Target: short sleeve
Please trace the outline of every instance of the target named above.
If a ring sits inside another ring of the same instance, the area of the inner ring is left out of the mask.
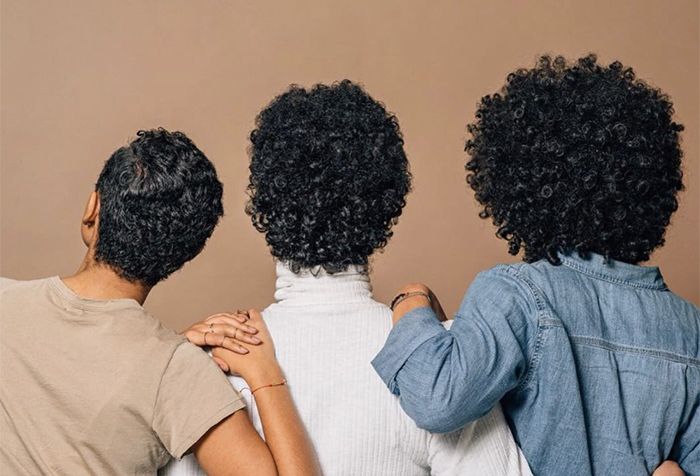
[[[162,377],[155,404],[152,427],[169,453],[174,457],[179,459],[211,428],[233,413],[245,407],[245,403],[241,396],[231,385],[223,373],[205,352],[190,343],[184,342],[176,348]]]

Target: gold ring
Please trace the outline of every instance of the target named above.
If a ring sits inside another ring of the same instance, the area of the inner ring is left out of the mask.
[[[208,333],[212,332],[210,331],[205,331],[204,336],[203,334],[204,345],[208,345],[206,337]]]
[[[237,334],[238,328],[235,328],[233,339],[236,340],[236,336]]]
[[[236,314],[245,316],[245,321],[243,322],[247,322],[250,318],[248,311],[246,311],[238,309],[236,312]]]

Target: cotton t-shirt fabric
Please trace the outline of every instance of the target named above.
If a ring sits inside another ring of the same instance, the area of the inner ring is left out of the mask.
[[[172,457],[180,458],[213,426],[245,405],[224,375],[204,352],[162,325],[132,299],[104,301],[81,299],[57,277],[33,281],[13,281],[0,278],[0,470],[4,474],[153,474]]]

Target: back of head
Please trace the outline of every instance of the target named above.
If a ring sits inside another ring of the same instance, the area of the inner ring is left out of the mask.
[[[115,151],[106,163],[99,177],[96,188],[100,198],[99,227],[95,255],[96,261],[109,265],[124,278],[151,286],[166,278],[196,256],[203,248],[223,213],[221,200],[222,188],[213,165],[185,134],[158,129],[138,132],[136,139],[128,145]]]
[[[294,86],[271,102],[257,117],[256,128],[251,134],[251,155],[248,211],[256,228],[264,233],[272,254],[296,270],[320,266],[330,273],[344,270],[350,265],[365,265],[374,251],[383,248],[392,234],[391,229],[401,214],[410,185],[409,168],[397,119],[356,84],[346,80],[329,86],[317,85],[310,89]]]
[[[476,121],[468,127],[472,136],[465,147],[471,158],[467,165],[469,183],[482,207],[481,218],[490,217],[498,228],[498,236],[507,240],[511,255],[524,248],[526,261],[545,259],[557,264],[557,252],[597,253],[608,258],[635,264],[649,259],[653,250],[663,244],[665,231],[678,204],[677,195],[682,188],[681,151],[678,138],[683,126],[673,122],[673,103],[664,93],[636,78],[634,71],[618,62],[602,67],[593,54],[569,64],[563,57],[542,57],[536,67],[514,71],[500,92],[484,97],[479,104]]]

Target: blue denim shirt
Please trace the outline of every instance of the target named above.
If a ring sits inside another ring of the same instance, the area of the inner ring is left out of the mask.
[[[403,408],[421,428],[436,432],[450,432],[484,415],[500,400],[514,435],[536,475],[649,475],[662,460],[669,458],[679,462],[688,475],[700,475],[700,309],[669,292],[657,268],[610,262],[595,254],[587,260],[575,255],[561,256],[562,265],[556,267],[545,261],[498,266],[477,276],[466,295],[449,331],[439,324],[430,308],[419,308],[406,315],[393,329],[384,347],[372,364],[392,392],[399,395]]]

